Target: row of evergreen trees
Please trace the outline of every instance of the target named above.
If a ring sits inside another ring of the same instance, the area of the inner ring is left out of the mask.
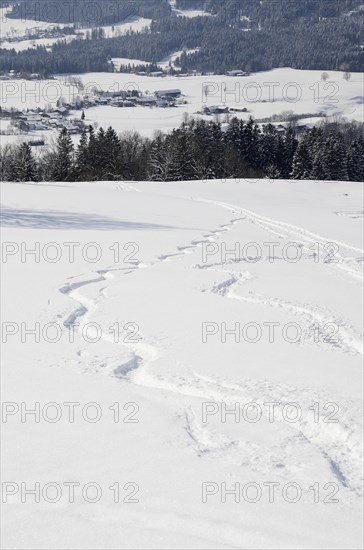
[[[299,141],[296,136],[294,127],[290,127],[282,134],[271,124],[265,125],[262,130],[252,119],[246,122],[234,118],[227,127],[216,121],[193,120],[186,122],[169,134],[157,133],[153,139],[142,138],[137,132],[129,132],[119,136],[111,127],[105,131],[102,127],[97,131],[91,126],[84,130],[78,145],[74,145],[68,132],[64,129],[60,133],[55,147],[35,158],[30,146],[24,143],[16,147],[7,146],[0,151],[1,175],[3,181],[86,181],[143,180],[166,181],[240,178],[299,179],[364,181],[364,150],[363,125],[358,123],[326,125],[308,130]]]

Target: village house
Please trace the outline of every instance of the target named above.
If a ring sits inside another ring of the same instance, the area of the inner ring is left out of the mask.
[[[203,113],[207,115],[214,115],[227,113],[229,112],[229,108],[228,107],[212,106],[205,106],[203,110]]]
[[[144,97],[136,98],[136,102],[138,105],[149,106],[155,106],[157,101],[155,97],[151,96],[146,96]]]
[[[45,141],[42,139],[36,139],[28,141],[28,144],[32,147],[44,146],[45,145]]]
[[[227,71],[226,75],[232,77],[239,77],[246,76],[249,74],[241,70],[230,70],[232,71]]]
[[[166,108],[171,106],[171,103],[166,100],[162,99],[157,99],[156,102],[156,106],[160,108]]]
[[[155,95],[159,98],[162,99],[166,99],[179,98],[182,94],[181,90],[179,89],[168,89],[166,90],[159,90],[155,91]]]

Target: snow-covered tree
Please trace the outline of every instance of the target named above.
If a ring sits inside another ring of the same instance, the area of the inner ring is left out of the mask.
[[[72,181],[74,177],[74,167],[73,163],[74,159],[74,147],[70,136],[67,129],[63,128],[60,133],[57,140],[57,148],[55,160],[55,164],[53,178],[54,176],[54,181]]]
[[[30,147],[29,143],[22,143],[17,149],[16,154],[16,158],[14,168],[14,175],[16,181],[37,181],[38,178],[36,162]]]

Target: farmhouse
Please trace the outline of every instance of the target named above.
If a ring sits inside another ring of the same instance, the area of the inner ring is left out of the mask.
[[[128,92],[124,90],[119,90],[117,91],[107,91],[103,92],[103,96],[106,98],[115,98],[117,97],[125,99],[128,95]]]
[[[236,77],[245,76],[248,74],[241,70],[233,70],[231,71],[227,71],[227,76]]]
[[[171,104],[167,101],[163,99],[157,99],[156,102],[156,106],[160,108],[166,108],[170,106]]]
[[[212,106],[205,106],[203,110],[204,114],[211,115],[222,114],[230,112],[228,107]]]
[[[152,97],[145,96],[147,97],[144,97],[136,98],[136,103],[140,105],[149,106],[155,106],[157,101],[156,98],[151,96]]]
[[[33,139],[35,140],[28,141],[28,144],[33,147],[42,146],[46,145],[45,144],[45,141],[42,139]]]
[[[158,98],[165,99],[177,98],[181,96],[182,93],[180,89],[172,89],[168,90],[159,90],[155,91],[155,94]]]

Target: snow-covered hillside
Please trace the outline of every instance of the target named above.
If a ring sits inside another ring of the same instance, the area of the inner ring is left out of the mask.
[[[360,183],[250,180],[167,183],[124,183],[2,184],[2,306],[3,468],[3,546],[10,549],[215,548],[304,548],[308,549],[361,548],[362,336],[362,263],[363,195]],[[25,490],[39,490],[39,503]],[[25,411],[36,408],[39,419]]]
[[[36,33],[38,31],[45,31],[57,27],[64,28],[72,26],[73,23],[65,23],[59,24],[25,18],[11,18],[7,16],[11,9],[0,7],[0,17],[1,27],[0,40],[1,48],[10,50],[13,49],[18,52],[39,46],[43,46],[50,47],[62,40],[69,42],[78,38],[86,38],[88,34],[92,32],[92,27],[82,27],[78,30],[78,34],[68,35],[61,38],[46,38],[28,39],[29,35]],[[152,20],[140,17],[131,16],[125,20],[114,24],[101,26],[103,29],[106,37],[110,38],[123,35],[130,31],[137,32],[149,27]]]

